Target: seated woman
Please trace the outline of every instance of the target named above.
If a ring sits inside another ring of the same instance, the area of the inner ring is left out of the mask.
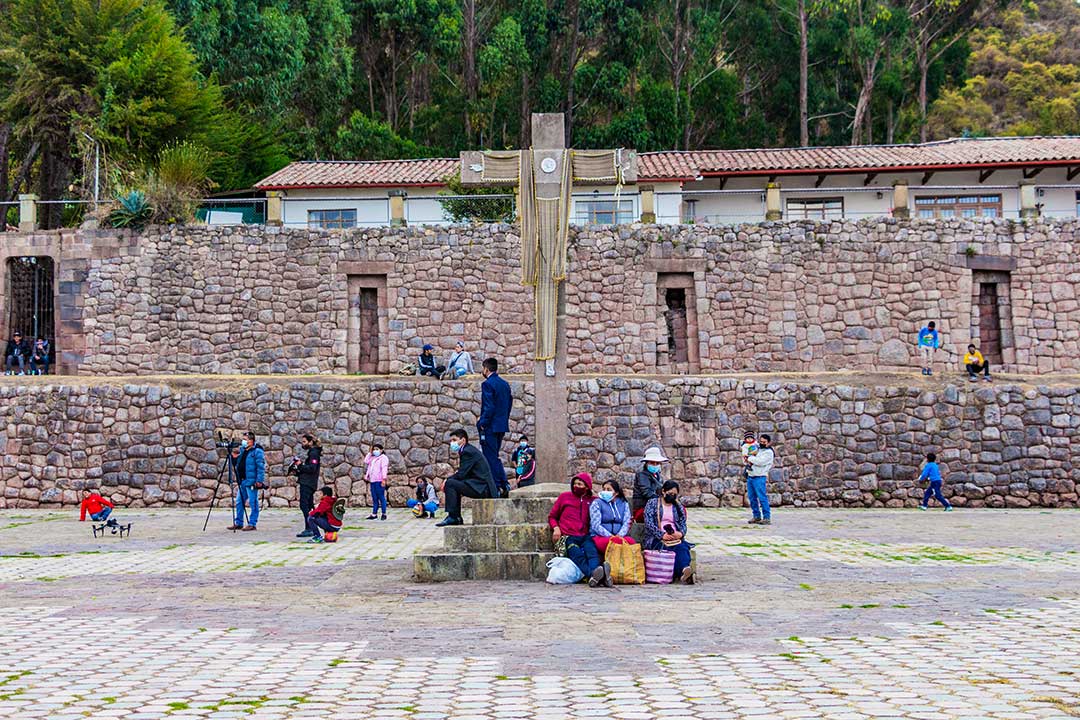
[[[463,341],[457,341],[455,352],[451,355],[447,364],[444,379],[457,379],[469,374],[474,374],[474,368],[470,353],[466,351]]]
[[[680,580],[686,584],[693,584],[695,580],[692,565],[691,549],[692,545],[684,539],[687,530],[686,511],[678,501],[679,487],[675,481],[669,480],[663,483],[660,495],[648,501],[643,512],[646,529],[643,547],[647,550],[669,550],[675,553],[673,580]]]
[[[582,472],[571,478],[571,489],[559,495],[549,515],[549,524],[552,529],[552,541],[557,545],[561,538],[565,538],[566,557],[573,561],[588,580],[590,587],[614,586],[610,573],[610,566],[603,562],[589,533],[590,521],[589,508],[594,499],[592,492],[592,479],[590,473]]]
[[[589,505],[590,519],[590,533],[599,553],[603,555],[613,538],[618,538],[617,542],[635,544],[634,540],[627,536],[631,522],[631,511],[619,482],[613,480],[604,482],[598,497]]]
[[[428,517],[434,519],[438,506],[438,498],[436,490],[433,484],[429,481],[423,478],[418,478],[415,488],[415,497],[407,499],[406,504],[408,508],[413,509],[414,513],[420,512],[417,516],[421,518]],[[419,512],[415,509],[419,507]]]

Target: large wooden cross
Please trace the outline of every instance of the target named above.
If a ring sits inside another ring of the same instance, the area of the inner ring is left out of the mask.
[[[623,185],[637,183],[637,154],[629,150],[602,150],[574,151],[566,148],[563,114],[532,114],[532,148],[520,151],[473,151],[461,153],[461,179],[464,186],[516,186],[518,199],[517,210],[522,242],[522,283],[535,287],[534,415],[535,419],[536,483],[565,485],[568,462],[568,400],[566,352],[566,318],[567,242],[572,206],[572,190],[575,184]],[[618,219],[617,197],[614,216]]]

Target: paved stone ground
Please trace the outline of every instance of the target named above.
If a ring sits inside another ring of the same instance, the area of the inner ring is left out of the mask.
[[[778,509],[771,528],[747,527],[738,511],[692,509],[690,539],[697,542],[703,585],[593,589],[529,583],[412,584],[409,576],[413,551],[439,541],[439,530],[396,509],[386,522],[349,518],[338,545],[314,546],[290,541],[299,524],[299,511],[268,511],[257,533],[226,533],[227,511],[217,511],[202,534],[203,512],[180,510],[118,511],[136,524],[132,538],[92,538],[89,523],[77,523],[73,512],[0,511],[0,717],[39,718],[519,718],[1072,718],[1080,709],[1080,511],[863,511]]]

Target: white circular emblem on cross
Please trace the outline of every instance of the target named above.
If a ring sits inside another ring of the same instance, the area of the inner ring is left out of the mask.
[[[541,160],[540,167],[543,172],[549,174],[555,171],[557,167],[557,163],[555,159],[548,157]]]

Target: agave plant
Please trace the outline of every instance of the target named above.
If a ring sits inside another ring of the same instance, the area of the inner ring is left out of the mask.
[[[139,230],[146,226],[153,214],[153,209],[143,192],[139,190],[131,190],[127,195],[116,198],[119,206],[110,212],[108,217],[109,223],[113,228],[127,228]]]

